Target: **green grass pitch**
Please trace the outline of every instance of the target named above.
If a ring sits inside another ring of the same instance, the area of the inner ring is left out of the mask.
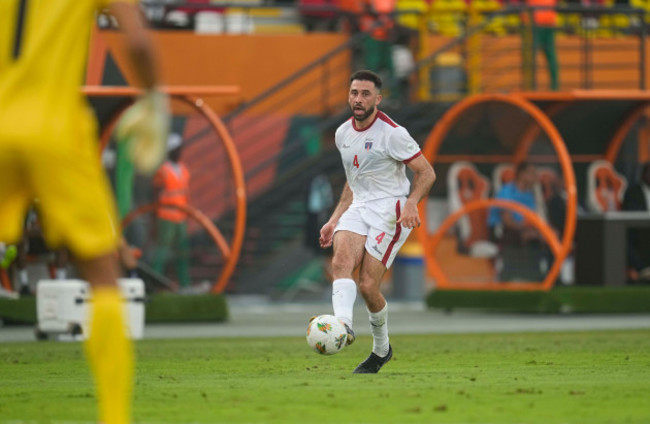
[[[137,364],[134,401],[134,423],[276,423],[280,424],[303,423],[490,423],[650,423],[650,330],[546,333],[392,336],[395,357],[378,375],[352,375],[351,370],[370,353],[370,337],[359,337],[355,344],[336,356],[324,357],[310,351],[303,337],[250,339],[151,340],[137,342]],[[0,423],[95,423],[94,395],[81,344],[75,343],[0,343]]]

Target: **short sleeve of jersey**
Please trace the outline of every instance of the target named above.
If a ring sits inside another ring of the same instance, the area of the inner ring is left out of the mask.
[[[341,135],[343,131],[343,128],[344,124],[343,124],[339,126],[335,132],[335,142],[337,145],[338,147],[338,140],[340,140]]]
[[[387,150],[390,156],[399,161],[408,161],[414,158],[420,154],[420,149],[418,144],[410,135],[406,129],[402,127],[398,127],[391,132],[387,146]]]

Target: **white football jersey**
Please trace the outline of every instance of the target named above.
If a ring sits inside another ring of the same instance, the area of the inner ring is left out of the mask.
[[[395,197],[408,196],[410,188],[410,183],[406,175],[406,164],[421,154],[418,144],[410,135],[406,129],[398,125],[382,112],[378,111],[375,120],[367,128],[360,130],[356,128],[354,119],[350,118],[337,129],[335,136],[335,143],[341,155],[347,181],[353,193],[353,203],[361,203],[373,200]]]

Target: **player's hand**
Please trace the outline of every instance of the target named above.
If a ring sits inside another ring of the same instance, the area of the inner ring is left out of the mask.
[[[401,224],[405,228],[411,228],[419,227],[421,223],[419,216],[419,212],[416,204],[407,201],[405,204],[400,217],[397,221],[397,224]]]
[[[333,242],[333,238],[335,226],[335,224],[331,223],[327,223],[320,229],[320,234],[319,243],[322,248],[327,248],[331,246]]]
[[[128,143],[128,153],[131,161],[139,172],[146,174],[151,174],[156,170],[165,158],[166,150],[166,144],[169,128],[169,103],[167,95],[154,90],[146,92],[129,107],[118,122],[116,134],[119,141]]]

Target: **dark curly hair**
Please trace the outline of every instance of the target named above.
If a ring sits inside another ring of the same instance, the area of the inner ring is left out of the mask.
[[[382,88],[382,80],[380,76],[373,72],[369,70],[360,70],[353,73],[350,78],[350,82],[351,84],[354,80],[369,81],[373,82],[376,88],[379,90]]]

